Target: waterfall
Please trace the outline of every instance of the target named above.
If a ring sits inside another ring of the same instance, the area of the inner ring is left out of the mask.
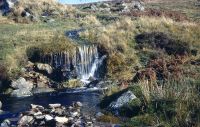
[[[106,55],[100,57],[97,46],[93,45],[82,45],[84,46],[79,46],[76,51],[70,54],[70,53],[66,51],[64,52],[58,53],[54,53],[44,57],[42,60],[42,62],[50,64],[55,70],[61,70],[57,72],[59,72],[62,73],[63,79],[77,78],[81,80],[81,81],[85,83],[89,83],[90,81],[88,80],[92,79],[96,79],[99,78],[98,75],[98,71],[99,69],[106,57]]]
[[[99,54],[97,48],[97,46],[82,46],[77,49],[79,49],[80,59],[78,70],[79,75],[79,79],[83,80],[82,81],[87,83],[88,82],[90,78],[96,78],[96,75],[95,75],[99,68],[99,67],[102,63],[105,58],[105,56],[103,56],[100,58],[99,59]]]

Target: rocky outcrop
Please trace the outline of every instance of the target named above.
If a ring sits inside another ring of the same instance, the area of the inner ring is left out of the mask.
[[[132,10],[136,10],[143,11],[145,10],[144,3],[139,0],[125,1],[121,0],[113,1],[115,0],[108,2],[98,2],[100,3],[87,4],[83,6],[82,7],[83,10],[95,11],[106,12],[130,12]]]

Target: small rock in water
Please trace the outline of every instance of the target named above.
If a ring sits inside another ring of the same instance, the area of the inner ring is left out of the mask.
[[[0,127],[10,127],[11,126],[11,122],[7,119],[5,120],[1,123]]]
[[[79,115],[79,113],[77,112],[73,112],[71,113],[72,117],[75,117]]]
[[[45,115],[45,119],[46,121],[50,121],[53,120],[53,117],[49,115]]]
[[[2,102],[0,100],[0,110],[2,107]]]
[[[49,107],[52,108],[57,108],[61,107],[61,104],[49,104]]]
[[[23,126],[29,124],[34,121],[34,118],[31,116],[23,116],[18,122],[18,123],[19,126]]]
[[[96,114],[96,117],[100,117],[104,115],[103,113],[99,112]]]
[[[33,109],[37,109],[36,108],[40,110],[44,110],[44,107],[40,105],[37,105],[31,104],[31,108]]]
[[[41,120],[45,118],[45,116],[43,115],[39,115],[35,116],[35,119],[37,120]]]
[[[68,122],[68,118],[64,117],[55,117],[55,121],[59,123],[67,123]]]
[[[38,112],[33,114],[35,115],[33,116],[37,116],[42,115],[42,112]]]
[[[76,102],[75,105],[77,107],[82,107],[84,105],[80,102]]]

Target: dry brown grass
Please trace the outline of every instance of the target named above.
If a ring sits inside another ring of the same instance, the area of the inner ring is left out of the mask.
[[[140,17],[134,20],[127,17],[123,17],[122,19],[106,26],[89,29],[81,33],[81,37],[88,39],[91,43],[96,43],[103,46],[109,53],[108,68],[108,75],[113,76],[118,79],[124,80],[128,80],[134,72],[134,66],[140,66],[138,59],[137,52],[134,48],[135,44],[135,38],[138,34],[146,32],[161,32],[165,33],[175,39],[185,42],[190,45],[190,48],[194,48],[200,51],[200,46],[199,42],[200,38],[200,28],[197,23],[186,21],[181,22],[177,22],[172,19],[164,17]]]

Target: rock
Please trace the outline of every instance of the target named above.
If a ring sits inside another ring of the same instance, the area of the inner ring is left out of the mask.
[[[126,91],[128,92],[123,93],[117,100],[112,102],[109,106],[109,108],[114,109],[118,109],[125,105],[126,105],[131,101],[137,98],[131,91]]]
[[[31,91],[33,87],[33,83],[29,81],[27,81],[22,77],[21,77],[17,80],[12,82],[11,87],[13,87],[15,90],[12,91],[11,96],[16,97],[23,97],[30,96],[32,95]]]
[[[22,77],[21,77],[17,80],[12,82],[11,87],[13,87],[15,89],[24,89],[31,90],[33,87],[33,83],[29,81],[25,81],[27,80]]]
[[[71,115],[73,118],[80,115],[79,114],[78,112],[77,112],[72,112]]]
[[[76,102],[75,105],[77,107],[82,107],[84,105],[80,102]]]
[[[132,4],[132,8],[135,9],[139,10],[140,11],[144,11],[145,9],[143,5],[142,6],[142,2],[138,1],[133,1]]]
[[[0,100],[0,110],[2,107],[2,102]]]
[[[53,120],[53,117],[49,115],[45,115],[45,119],[46,121],[50,121]]]
[[[49,107],[52,108],[57,108],[61,107],[61,104],[49,104]]]
[[[37,105],[31,104],[31,108],[33,109],[37,109],[36,108],[40,110],[44,110],[44,107],[40,105]]]
[[[7,119],[5,120],[1,123],[0,127],[10,127],[11,126],[11,122]]]
[[[103,116],[104,114],[100,112],[99,111],[96,115],[97,118]]]
[[[56,122],[61,123],[67,123],[68,122],[68,118],[64,117],[57,117],[56,115],[55,120]]]
[[[46,117],[43,115],[36,115],[38,116],[34,116],[36,120],[42,120]]]
[[[38,112],[33,114],[35,115],[33,116],[37,116],[42,115],[42,112]]]
[[[19,127],[20,126],[24,126],[29,124],[34,121],[34,120],[33,116],[23,116],[18,122]]]
[[[18,98],[23,97],[32,96],[31,90],[30,92],[28,89],[24,88],[22,89],[13,90],[13,92],[11,94],[12,97],[20,97]]]
[[[47,72],[48,74],[52,74],[53,70],[51,66],[47,64],[37,63],[36,66],[38,70]]]

